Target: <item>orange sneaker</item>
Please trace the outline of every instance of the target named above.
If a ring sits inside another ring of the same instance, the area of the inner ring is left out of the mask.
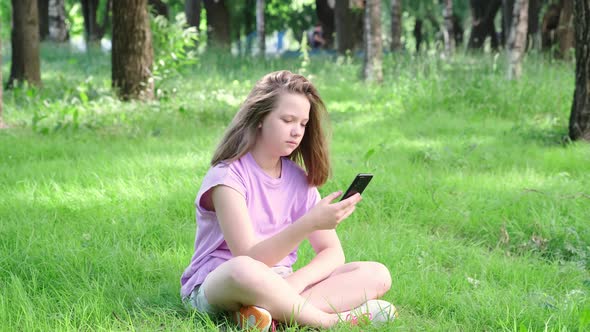
[[[239,311],[234,313],[234,318],[239,328],[264,332],[268,332],[272,325],[274,328],[272,317],[270,313],[265,309],[260,307],[254,306],[243,306]]]

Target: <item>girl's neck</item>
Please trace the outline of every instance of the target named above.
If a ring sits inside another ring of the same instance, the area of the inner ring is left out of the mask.
[[[258,165],[265,173],[274,178],[280,178],[282,169],[281,168],[282,164],[281,162],[281,158],[279,157],[270,156],[259,149],[254,148],[250,152],[255,161]]]

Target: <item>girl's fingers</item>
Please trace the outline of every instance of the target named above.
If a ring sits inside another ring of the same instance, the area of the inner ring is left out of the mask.
[[[341,221],[349,217],[354,211],[356,207],[354,205],[352,206],[346,210],[346,211],[343,215],[343,217],[339,220]]]
[[[334,192],[326,196],[325,199],[329,203],[330,203],[340,196],[343,193],[340,191],[336,191],[338,192]]]
[[[336,203],[337,204],[339,205],[339,208],[347,208],[355,205],[362,200],[362,199],[361,195],[357,193],[350,197],[340,202]]]

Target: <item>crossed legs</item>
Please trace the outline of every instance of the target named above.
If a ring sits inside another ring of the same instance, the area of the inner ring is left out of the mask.
[[[343,265],[336,269],[329,277],[305,290],[302,294],[298,294],[287,282],[264,264],[244,255],[232,259],[220,266],[211,273],[203,284],[205,294],[210,304],[229,311],[237,311],[244,305],[256,305],[267,309],[275,319],[285,322],[296,322],[301,325],[329,328],[339,321],[338,312],[346,311],[358,306],[368,300],[380,297],[389,289],[391,282],[389,271],[382,264],[371,262],[356,262]]]

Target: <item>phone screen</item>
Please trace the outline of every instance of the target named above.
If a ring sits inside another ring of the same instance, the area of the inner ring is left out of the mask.
[[[341,201],[357,193],[361,194],[367,186],[371,180],[373,176],[372,174],[365,173],[361,173],[356,176],[354,180],[344,194],[341,199]]]

